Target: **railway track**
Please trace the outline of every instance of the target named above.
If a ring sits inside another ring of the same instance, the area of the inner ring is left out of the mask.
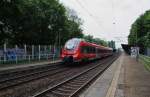
[[[42,70],[46,69],[50,67],[55,67],[61,64],[61,62],[57,62],[59,63],[48,64],[44,64],[39,66],[33,66],[22,68],[16,69],[12,69],[0,71],[0,81],[6,79],[7,79],[11,77],[17,76],[21,76],[27,73],[33,72],[39,70],[39,71]]]
[[[97,64],[97,65],[86,70],[78,74],[73,76],[66,80],[58,84],[43,91],[36,94],[37,95],[31,96],[34,97],[72,97],[77,96],[78,92],[92,81],[99,75],[104,72],[107,68],[116,58],[116,57],[103,65],[101,64]]]
[[[0,81],[0,90],[6,89],[10,87],[16,86],[22,84],[35,80],[37,80],[44,77],[52,75],[63,72],[69,69],[67,68],[58,68],[60,69],[56,68],[54,69],[49,69],[42,71],[32,73],[21,76],[11,78],[3,80]]]
[[[65,90],[65,94],[67,90],[63,88],[59,88],[59,86],[63,86],[63,83],[66,84],[71,81],[72,82],[75,83],[76,83],[83,84],[83,82],[87,82],[85,80],[81,79],[81,81],[76,79],[75,81],[72,81],[75,78],[79,78],[78,76],[84,75],[85,74],[91,71],[91,70],[96,71],[94,68],[97,68],[96,63],[100,63],[98,66],[100,71],[103,67],[104,69],[103,64],[104,64],[108,63],[112,58],[114,56],[103,59],[99,61],[87,64],[83,66],[82,65],[80,66],[71,67],[65,66],[49,66],[49,68],[41,67],[46,69],[39,69],[41,68],[35,69],[34,68],[33,73],[31,69],[29,73],[21,73],[26,75],[16,74],[18,75],[14,77],[15,73],[13,74],[11,74],[10,78],[6,79],[0,79],[0,92],[2,92],[2,96],[0,93],[0,97],[31,97],[31,95],[35,95],[32,97],[42,97],[37,95],[44,92],[45,91],[49,91],[49,89],[56,90],[57,90],[56,88],[57,86],[58,90]],[[36,84],[38,85],[34,84],[35,88],[33,88],[32,84],[29,84],[40,80],[41,79],[46,82],[44,82],[44,86],[42,86],[43,82],[42,84],[42,80],[40,84],[42,85]],[[59,97],[63,97],[62,95],[60,96],[58,92],[58,96],[56,92],[58,91],[53,91],[56,93],[51,92],[50,94],[48,93],[50,95],[52,94]],[[26,88],[26,87],[23,86],[27,86],[27,88],[31,87],[31,90],[27,90],[27,91],[23,89]],[[71,83],[69,88],[69,86],[64,86],[70,89],[71,92],[72,87],[71,89],[72,84]],[[80,88],[75,86],[78,86],[76,85],[74,86],[76,87],[73,87],[76,91]],[[18,93],[17,91],[21,89],[22,89],[25,91],[21,91]],[[13,87],[16,87],[16,85],[18,89],[14,89]],[[9,91],[4,91],[4,90],[8,90]],[[48,97],[46,96],[41,96],[44,97]],[[52,96],[47,96],[50,97],[54,97]],[[60,92],[60,93],[64,94],[61,92]],[[90,74],[93,72],[89,73]],[[44,80],[46,79],[47,81]],[[64,96],[67,97],[69,96]],[[107,68],[106,66],[105,68]],[[93,69],[91,69],[92,67]],[[11,94],[10,92],[11,90]],[[20,88],[21,87],[23,88]]]
[[[36,80],[41,78],[44,77],[52,75],[59,73],[60,73],[67,70],[68,68],[63,66],[59,66],[62,64],[54,64],[56,65],[42,67],[34,68],[30,68],[27,70],[14,71],[1,74],[0,75],[0,90],[6,89],[10,87],[16,86],[21,84],[26,83],[30,81]]]

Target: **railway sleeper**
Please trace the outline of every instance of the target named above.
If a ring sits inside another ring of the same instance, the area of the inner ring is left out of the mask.
[[[69,85],[64,85],[66,86],[62,86],[62,88],[69,89],[73,89],[74,90],[78,88],[67,86]]]
[[[85,82],[87,79],[88,78],[84,79],[75,80],[72,82]]]
[[[57,95],[60,97],[69,97],[69,96],[71,93],[59,91],[60,90],[58,90],[51,91],[52,94]]]
[[[69,83],[74,84],[75,84],[79,85],[85,83],[87,81],[85,80],[83,81],[74,81]]]
[[[81,85],[85,83],[85,81],[83,82],[71,82],[71,84],[76,85]]]
[[[77,79],[78,80],[85,80],[89,78],[89,74],[88,76],[84,76]]]
[[[73,82],[75,81],[71,82],[70,81],[70,85],[83,85],[81,84],[85,83],[85,81],[83,82]]]
[[[51,93],[49,93],[44,96],[40,96],[43,97],[59,97]]]
[[[66,88],[58,88],[57,90],[64,92],[69,92],[69,93],[77,89],[73,88],[68,88],[70,89]]]
[[[81,86],[83,84],[75,84],[67,83],[65,86],[77,88]]]

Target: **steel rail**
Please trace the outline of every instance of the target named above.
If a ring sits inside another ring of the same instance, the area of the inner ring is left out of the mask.
[[[35,80],[48,76],[57,74],[58,73],[64,72],[65,71],[69,69],[70,68],[64,68],[66,67],[62,68],[56,67],[58,68],[50,69],[46,70],[33,73],[29,74],[28,74],[14,78],[1,81],[0,84],[0,90],[6,89],[10,87],[16,86],[22,84]],[[39,74],[41,75],[38,75]],[[39,76],[36,76],[37,75]],[[25,80],[22,80],[23,79]]]
[[[84,89],[89,83],[94,81],[96,78],[102,74],[103,74],[103,73],[115,60],[119,57],[114,58],[109,64],[108,62],[108,64],[104,69],[96,74],[84,84],[77,90],[68,97],[76,97],[76,95],[78,95],[82,89]]]
[[[62,85],[67,83],[72,80],[74,80],[74,79],[79,77],[80,76],[85,74],[91,70],[93,70],[98,67],[102,65],[103,64],[105,63],[100,63],[102,64],[99,64],[82,72],[69,78],[66,80],[62,81],[62,82],[57,84],[52,87],[49,87],[49,88],[38,93],[30,97],[44,97],[42,96],[49,92],[56,89],[57,88],[58,88]],[[71,95],[73,96],[76,92]],[[94,78],[93,76],[92,80]],[[104,71],[106,68],[103,70]],[[78,89],[77,91],[79,91]],[[111,62],[112,62],[112,61],[111,60]],[[101,72],[102,72],[102,71],[101,70]],[[67,97],[68,97],[68,96],[67,95]],[[70,97],[70,96],[69,95],[69,97]]]
[[[29,66],[20,68],[16,68],[5,70],[1,70],[0,73],[0,79],[1,77],[1,76],[5,75],[14,74],[20,72],[25,72],[31,70],[35,70],[36,69],[49,67],[54,66],[60,65],[62,62],[58,62],[56,63],[45,64],[39,65]]]

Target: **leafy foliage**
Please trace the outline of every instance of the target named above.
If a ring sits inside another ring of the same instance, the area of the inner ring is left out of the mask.
[[[128,37],[128,43],[131,45],[137,45],[141,47],[145,47],[143,48],[148,47],[150,47],[150,10],[148,11],[147,11],[136,20],[132,25],[131,30],[130,28],[130,33]]]
[[[108,42],[108,46],[114,49],[116,49],[115,41],[112,40]]]
[[[48,44],[57,45],[62,45],[69,39],[75,37],[79,38],[83,38],[83,36],[85,40],[106,46],[107,46],[107,42],[98,38],[94,38],[90,35],[86,36],[83,35],[81,27],[82,23],[81,19],[77,16],[77,14],[74,10],[67,8],[66,8],[61,4],[60,4],[58,0],[0,0],[0,45],[4,43],[21,45],[25,44],[30,45],[32,44],[37,45],[39,44],[44,45]]]
[[[146,46],[150,48],[150,32],[147,33],[146,42]]]
[[[99,38],[95,38],[91,35],[85,35],[84,38],[86,41],[94,43],[105,46],[109,46],[108,45],[107,41],[105,41]]]
[[[66,12],[66,8],[56,0],[11,0],[10,2],[4,1],[6,0],[1,0],[0,3],[0,42],[2,45],[5,41],[11,44],[36,44],[57,44],[58,40],[62,44],[67,40],[72,37],[81,37],[83,36],[82,31],[80,27],[81,23],[79,22],[80,20],[78,17],[71,19],[73,16],[68,16]]]

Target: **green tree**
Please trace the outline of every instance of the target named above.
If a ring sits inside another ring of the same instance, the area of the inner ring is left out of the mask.
[[[115,41],[112,40],[108,42],[108,46],[114,49],[116,49]]]
[[[148,32],[147,35],[146,39],[146,43],[147,47],[149,47],[150,49],[150,32]]]
[[[85,41],[89,42],[93,42],[94,39],[92,35],[84,35],[84,37],[82,37],[86,40]]]
[[[149,41],[148,33],[150,32],[150,10],[148,11],[147,11],[138,18],[137,19],[132,25],[130,31],[130,33],[128,37],[128,43],[131,45],[137,45],[141,47],[148,47],[148,44],[146,44],[146,41]]]
[[[105,46],[108,46],[108,43],[104,40],[99,39],[101,38],[94,38],[93,42],[94,40],[94,43]]]
[[[76,37],[77,38],[83,38],[82,28],[81,27],[82,23],[81,19],[77,16],[77,14],[74,10],[67,8],[66,15],[67,13],[67,19],[64,26],[65,27],[65,31],[63,32],[61,38],[62,36],[62,43],[64,44],[68,39]]]
[[[4,0],[5,1],[0,1],[0,27],[0,42],[1,44],[7,41],[11,44],[20,44],[18,45],[27,44],[59,44],[56,42],[60,41],[62,45],[66,40],[67,40],[72,37],[81,37],[83,36],[81,27],[79,26],[81,25],[80,20],[77,16],[74,15],[70,16],[67,15],[66,8],[61,4],[60,4],[58,0],[12,0],[11,2],[7,2]]]
[[[108,45],[107,41],[103,40],[99,38],[95,38],[91,35],[84,35],[84,37],[83,37],[85,41],[97,44],[99,45],[108,46]]]

